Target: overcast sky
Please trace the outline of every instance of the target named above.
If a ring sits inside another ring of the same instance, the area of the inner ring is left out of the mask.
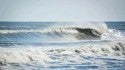
[[[125,21],[125,0],[0,0],[0,21],[35,21],[52,22],[50,21],[57,22],[70,22],[74,21],[78,22],[85,21],[119,21]]]

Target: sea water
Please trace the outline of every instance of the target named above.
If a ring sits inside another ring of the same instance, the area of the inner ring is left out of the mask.
[[[0,69],[3,70],[125,70],[125,44],[124,40],[125,32],[125,23],[123,22],[116,22],[96,23],[85,23],[57,22],[0,22]]]

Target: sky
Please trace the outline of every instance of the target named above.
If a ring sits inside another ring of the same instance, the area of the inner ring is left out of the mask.
[[[92,22],[99,21],[97,22],[110,21],[125,21],[125,0],[0,0],[0,21],[28,21],[33,22],[31,21],[40,22],[78,22],[87,21]]]

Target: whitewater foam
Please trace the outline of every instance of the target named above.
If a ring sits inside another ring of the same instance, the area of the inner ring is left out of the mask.
[[[7,64],[18,63],[19,64],[24,63],[28,63],[32,61],[40,63],[44,63],[50,61],[51,59],[43,52],[41,51],[43,50],[32,48],[24,48],[26,49],[22,48],[6,48],[0,47],[0,64],[2,65],[3,64]]]
[[[107,33],[103,34],[101,38],[103,39],[101,40],[113,40],[111,41],[116,40],[123,40],[121,41],[125,40],[125,35],[121,32],[115,29],[108,29]]]
[[[86,61],[82,58],[85,57],[89,57],[87,56],[96,58],[99,57],[97,58],[101,57],[99,58],[105,57],[109,57],[113,58],[111,57],[124,58],[125,56],[125,44],[123,43],[108,43],[106,44],[91,44],[74,46],[70,47],[72,46],[66,47],[61,46],[57,47],[59,46],[53,47],[26,47],[28,48],[20,47],[6,48],[0,47],[0,64],[4,64],[19,63],[19,64],[24,63],[36,62],[39,63],[47,63],[52,62],[56,60],[57,61],[61,61],[70,63],[69,59],[70,60],[74,61],[72,62],[77,62],[77,61],[81,62]],[[75,60],[74,60],[70,58],[75,58]],[[81,61],[78,59],[82,59]],[[66,57],[67,55],[67,59]]]

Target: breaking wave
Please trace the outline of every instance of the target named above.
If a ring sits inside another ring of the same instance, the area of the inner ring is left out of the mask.
[[[1,41],[9,40],[12,41],[18,40],[17,41],[23,40],[24,41],[30,40],[29,41],[36,39],[38,39],[36,40],[40,42],[43,41],[48,41],[48,39],[52,41],[63,40],[61,41],[76,40],[88,40],[97,39],[101,39],[102,36],[105,32],[106,34],[107,28],[107,27],[105,23],[67,23],[69,24],[63,23],[56,23],[46,28],[42,29],[38,29],[32,30],[33,29],[28,30],[30,29],[26,30],[28,29],[13,30],[9,29],[10,30],[3,29],[5,30],[0,30],[0,35]],[[28,27],[29,29],[29,26]]]
[[[49,46],[44,47],[40,47],[34,46],[36,47],[30,47],[22,46],[22,48],[19,48],[17,47],[21,45],[17,45],[14,47],[10,48],[6,48],[0,47],[0,65],[13,64],[15,63],[18,64],[30,63],[35,62],[44,64],[45,63],[50,63],[50,64],[54,62],[63,63],[72,63],[72,62],[77,64],[78,63],[84,63],[89,60],[86,59],[86,57],[103,58],[118,59],[123,59],[124,61],[125,55],[125,43],[121,43],[117,42],[118,43],[108,42],[110,43],[100,44],[93,44],[79,45],[63,47],[64,46],[56,46],[52,45],[48,47]]]
[[[58,65],[65,64],[63,65],[70,64],[82,64],[87,63],[96,62],[95,60],[91,60],[90,58],[99,59],[107,58],[119,60],[124,60],[125,56],[125,49],[124,36],[120,31],[113,29],[108,29],[107,25],[104,23],[53,23],[45,27],[40,26],[37,28],[30,26],[14,26],[16,29],[13,28],[13,26],[0,26],[0,28],[3,28],[0,31],[0,68],[3,66],[9,66],[10,64],[10,68],[15,66],[15,68],[17,68],[16,66],[23,65],[27,65],[27,66],[31,64],[31,65],[36,63],[52,65],[57,64]],[[98,68],[99,67],[101,66],[99,62]],[[1,68],[4,69],[6,68]]]

